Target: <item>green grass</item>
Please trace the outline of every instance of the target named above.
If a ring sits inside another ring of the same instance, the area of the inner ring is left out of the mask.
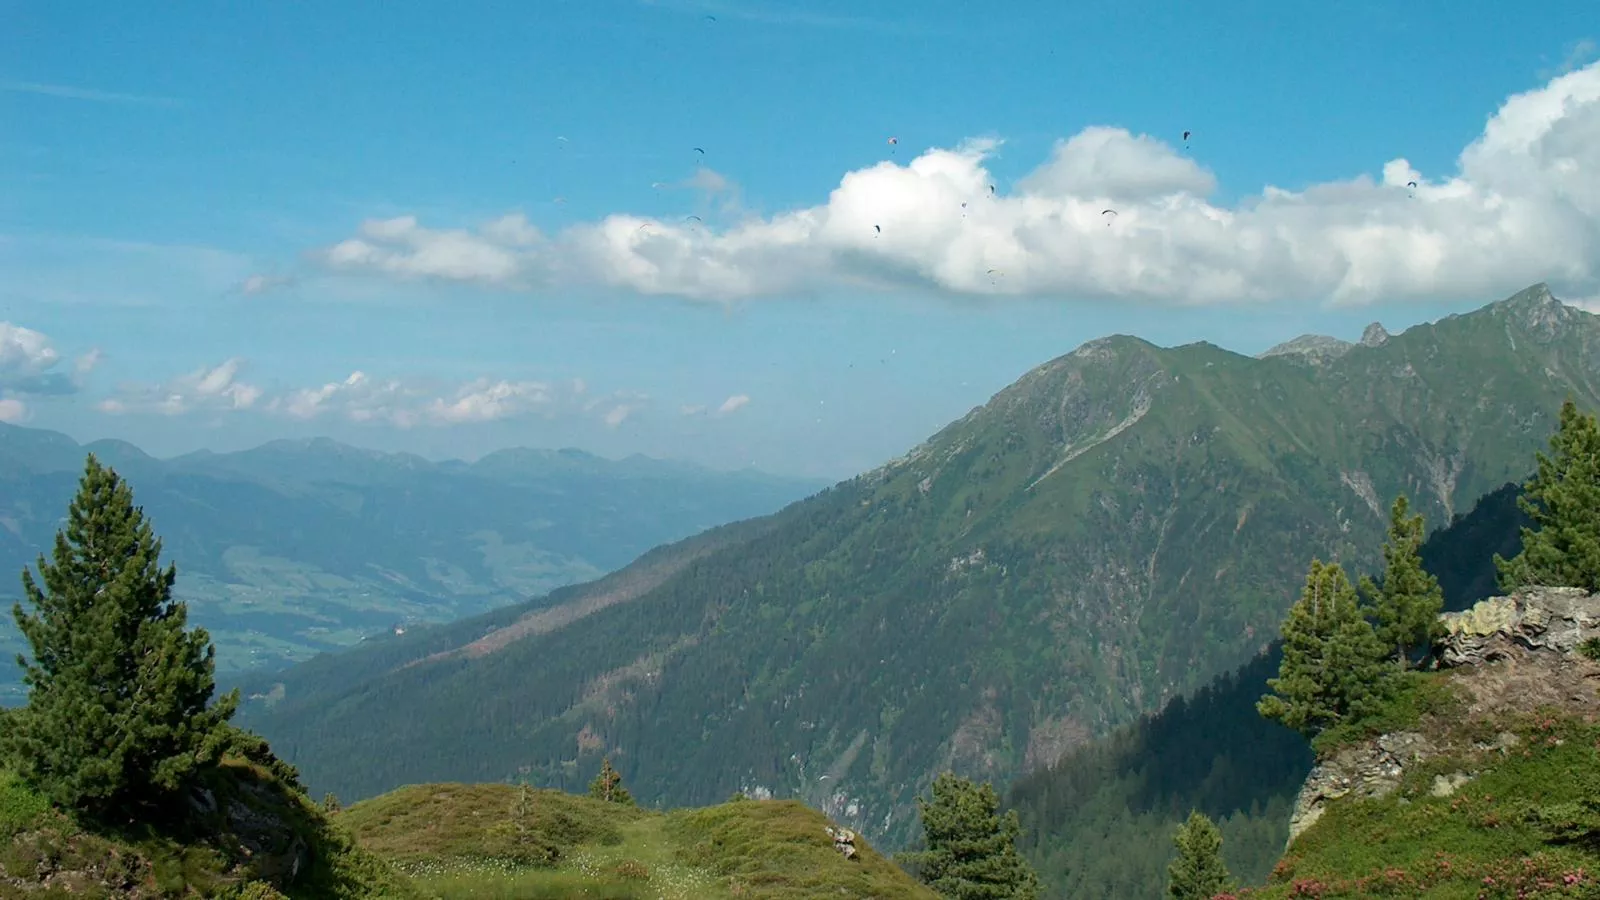
[[[493,784],[442,784],[409,787],[354,805],[336,817],[364,847],[408,873],[424,896],[441,900],[480,898],[523,900],[682,898],[772,898],[776,900],[839,896],[933,900],[933,895],[859,839],[857,859],[847,860],[833,848],[824,816],[795,801],[737,801],[715,807],[662,813],[615,805],[560,792]]]
[[[408,883],[377,857],[357,847],[341,829],[331,826],[309,800],[277,779],[267,768],[238,759],[204,776],[204,785],[223,811],[238,802],[249,809],[250,830],[236,830],[226,815],[196,813],[159,826],[143,822],[112,830],[87,827],[56,808],[11,773],[0,769],[0,899],[59,897],[107,898],[217,897],[241,900],[302,900],[416,897]],[[308,863],[291,876],[286,867],[297,845],[305,849]]]
[[[1239,894],[1260,900],[1294,897],[1343,898],[1385,896],[1438,900],[1523,897],[1592,897],[1600,895],[1600,792],[1600,728],[1594,722],[1552,712],[1498,721],[1452,722],[1447,735],[1455,749],[1408,770],[1397,790],[1384,798],[1338,801],[1294,843],[1265,888]],[[1431,791],[1436,776],[1475,771],[1479,774],[1449,797],[1434,796]],[[1484,750],[1476,738],[1502,730],[1518,735],[1519,742],[1508,750]]]

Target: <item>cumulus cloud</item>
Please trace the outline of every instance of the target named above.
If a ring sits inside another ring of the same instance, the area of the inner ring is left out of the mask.
[[[267,389],[240,379],[243,360],[231,359],[215,367],[200,369],[164,384],[124,386],[118,394],[102,401],[98,407],[106,413],[151,413],[175,415],[199,411],[240,411],[253,409],[301,421],[334,418],[356,423],[384,424],[404,428],[488,422],[535,415],[589,414],[613,428],[644,405],[645,395],[623,392],[591,399],[581,378],[566,382],[517,381],[480,378],[453,385],[393,378],[376,378],[362,371],[320,386],[290,388],[268,394]]]
[[[26,405],[14,398],[6,397],[0,397],[0,422],[9,423],[17,423],[26,419],[28,412]]]
[[[1057,144],[1049,157],[1011,190],[997,190],[986,164],[999,140],[972,139],[954,148],[932,148],[904,165],[885,162],[846,174],[824,203],[718,229],[618,213],[547,237],[518,216],[506,216],[475,231],[429,229],[412,217],[366,222],[357,236],[320,252],[324,263],[338,269],[526,288],[543,284],[598,284],[642,294],[721,302],[838,287],[915,288],[957,294],[1047,295],[1189,304],[1298,298],[1357,304],[1382,299],[1423,299],[1510,291],[1544,279],[1561,293],[1594,294],[1600,284],[1600,64],[1596,61],[1506,100],[1448,173],[1420,173],[1404,158],[1373,162],[1380,177],[1363,174],[1294,191],[1268,186],[1230,206],[1211,202],[1215,176],[1162,140],[1113,127],[1093,126]]]
[[[145,412],[173,416],[199,411],[249,410],[262,397],[263,389],[256,385],[242,381],[239,377],[244,361],[238,358],[231,358],[214,367],[202,367],[161,384],[151,385],[122,385],[114,396],[103,399],[97,406],[103,412],[114,414]]]
[[[739,394],[728,397],[719,407],[717,411],[719,415],[727,415],[737,411],[745,406],[751,401],[749,395]]]
[[[525,216],[516,213],[490,222],[474,232],[459,229],[441,230],[422,227],[414,216],[366,221],[356,236],[317,253],[315,257],[334,270],[367,270],[404,278],[433,278],[489,284],[517,284],[537,266],[547,242],[541,231],[529,224]]]
[[[20,416],[21,402],[15,395],[57,396],[75,393],[81,389],[85,379],[101,357],[98,350],[93,350],[75,360],[70,372],[56,371],[63,357],[47,336],[40,332],[7,322],[0,322],[0,397],[12,397],[14,416]]]

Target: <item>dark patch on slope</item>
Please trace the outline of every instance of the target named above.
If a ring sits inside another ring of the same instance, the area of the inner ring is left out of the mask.
[[[1235,874],[1253,882],[1262,879],[1278,857],[1287,834],[1287,813],[1313,762],[1309,746],[1297,733],[1261,718],[1254,708],[1281,661],[1281,645],[1275,642],[1267,652],[1188,697],[1173,700],[1162,711],[1060,760],[1056,765],[1018,780],[1006,799],[1024,818],[1023,846],[1057,896],[1078,900],[1159,894],[1171,851],[1170,830],[1194,808],[1223,823],[1228,861]],[[1520,529],[1530,523],[1516,505],[1520,485],[1510,483],[1482,497],[1470,512],[1435,530],[1421,550],[1425,567],[1439,579],[1448,610],[1461,610],[1496,592],[1494,554],[1510,557],[1520,551]],[[1141,815],[1152,819],[1134,824]]]

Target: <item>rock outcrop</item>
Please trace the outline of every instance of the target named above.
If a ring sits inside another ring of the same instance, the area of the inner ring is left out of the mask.
[[[1600,638],[1600,595],[1573,588],[1539,588],[1483,600],[1467,611],[1440,615],[1446,632],[1433,649],[1437,668],[1454,670],[1468,717],[1552,705],[1585,713],[1600,712],[1600,693],[1596,689],[1600,665],[1576,652],[1587,639]],[[1397,788],[1407,768],[1435,754],[1434,739],[1421,730],[1387,734],[1341,748],[1314,766],[1297,799],[1289,828],[1289,845],[1322,815],[1330,801],[1343,797],[1382,797]],[[1473,771],[1436,776],[1431,792],[1446,796],[1477,775]],[[1474,750],[1504,753],[1518,742],[1516,735],[1502,731],[1491,741],[1473,746]]]
[[[844,828],[834,828],[830,826],[825,829],[827,834],[833,839],[835,849],[847,859],[854,859],[858,853],[855,844],[856,835],[854,831]]]
[[[1482,664],[1508,658],[1517,649],[1565,654],[1573,652],[1585,639],[1600,637],[1600,596],[1575,588],[1541,588],[1509,596],[1489,598],[1462,612],[1443,614],[1440,618],[1448,632],[1435,646],[1439,666],[1446,668]]]

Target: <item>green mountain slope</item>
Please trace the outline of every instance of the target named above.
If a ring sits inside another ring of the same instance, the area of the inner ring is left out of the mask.
[[[1280,665],[1280,648],[1276,641],[1268,651],[1188,697],[1175,698],[1162,710],[1015,782],[1007,795],[1007,805],[1018,810],[1023,822],[1023,847],[1054,898],[1065,900],[1111,900],[1162,895],[1174,849],[1170,835],[1196,808],[1216,821],[1224,834],[1224,854],[1230,871],[1245,884],[1262,884],[1282,854],[1294,801],[1313,763],[1310,746],[1298,733],[1261,717],[1254,706]],[[1481,498],[1471,511],[1432,533],[1421,550],[1425,568],[1439,579],[1447,610],[1465,609],[1496,592],[1494,554],[1510,559],[1520,551],[1520,527],[1530,524],[1515,504],[1521,485],[1512,483]]]
[[[315,785],[357,798],[409,782],[506,776],[524,766],[540,784],[579,788],[607,751],[640,798],[672,804],[712,803],[734,790],[799,797],[881,840],[902,840],[913,823],[912,799],[942,767],[1002,783],[1233,669],[1267,647],[1313,556],[1333,554],[1364,570],[1381,542],[1389,498],[1402,489],[1435,522],[1523,472],[1569,391],[1590,407],[1600,399],[1600,318],[1560,304],[1540,285],[1480,311],[1370,340],[1319,362],[1293,352],[1256,360],[1201,343],[1167,350],[1127,336],[1097,340],[1038,368],[898,461],[787,508],[742,543],[697,559],[651,590],[474,655],[446,655],[369,680],[327,687],[313,707],[287,693],[272,711],[256,705],[250,721],[295,760]],[[381,760],[360,758],[360,747],[393,747]]]
[[[408,787],[358,804],[336,816],[364,848],[411,875],[423,895],[448,900],[471,897],[602,897],[622,899],[715,900],[734,897],[799,900],[821,897],[870,897],[885,900],[935,900],[936,896],[857,837],[851,859],[836,849],[826,817],[794,801],[740,801],[664,814],[553,791],[492,784],[433,784]]]
[[[239,453],[198,453],[162,462],[123,442],[100,441],[84,446],[54,432],[0,425],[0,598],[6,609],[20,590],[19,571],[49,545],[90,450],[131,479],[179,571],[178,591],[217,643],[223,671],[298,661],[406,623],[448,621],[546,593],[553,588],[598,577],[654,546],[730,521],[771,512],[822,485],[749,472],[723,473],[639,456],[614,462],[577,451],[502,451],[470,464],[364,450],[325,440],[277,441]],[[16,701],[14,672],[7,666],[0,676],[0,702]],[[8,615],[0,623],[0,651],[10,657],[16,636]]]

